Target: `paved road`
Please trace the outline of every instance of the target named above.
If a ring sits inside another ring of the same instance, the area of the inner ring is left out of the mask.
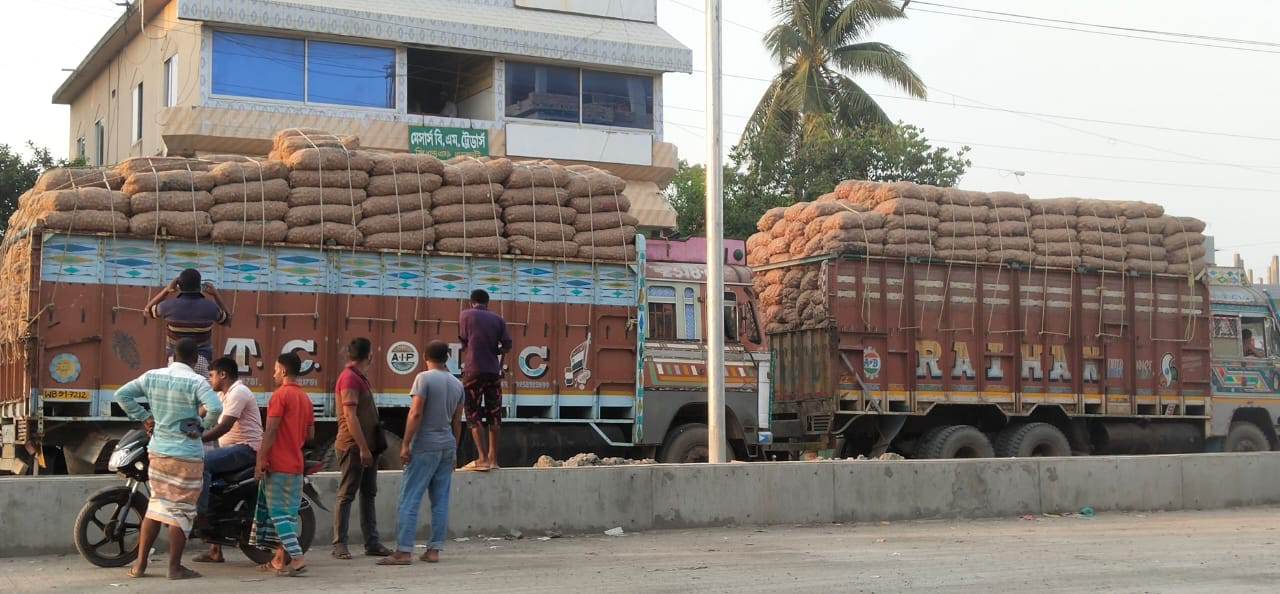
[[[839,591],[884,592],[918,590],[1012,592],[1081,591],[1186,592],[1275,592],[1280,586],[1280,507],[1222,511],[1102,515],[1095,518],[1049,517],[979,521],[930,521],[867,525],[834,525],[659,531],[615,537],[597,535],[538,540],[532,534],[521,540],[488,540],[477,538],[451,544],[441,565],[380,568],[364,557],[345,563],[329,559],[323,546],[312,559],[310,577],[292,579],[260,576],[238,553],[227,566],[203,567],[207,578],[183,584],[185,591],[274,592],[325,590],[352,591],[605,591]],[[123,571],[92,568],[75,555],[0,560],[0,592],[101,591],[168,592],[178,585],[158,577],[131,581]],[[164,560],[157,558],[152,567],[163,572]]]

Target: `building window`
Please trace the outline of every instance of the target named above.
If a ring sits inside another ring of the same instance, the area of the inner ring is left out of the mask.
[[[75,155],[76,160],[82,163],[86,161],[87,156],[86,139],[82,136],[77,138],[76,143],[76,151]]]
[[[579,81],[579,69],[572,68],[513,62],[506,62],[506,114],[510,117],[579,123],[580,104]]]
[[[132,142],[137,143],[142,139],[143,133],[143,83],[139,82],[134,89],[133,96],[133,111]]]
[[[653,77],[584,70],[582,74],[582,123],[591,124],[646,129],[653,129]]]
[[[738,308],[735,294],[731,291],[725,291],[724,295],[723,316],[725,339],[729,342],[739,342],[739,327]]]
[[[177,70],[178,62],[178,56],[174,55],[164,62],[164,98],[163,107],[171,107],[177,105],[178,99],[178,74]]]
[[[103,122],[100,120],[94,123],[94,160],[93,164],[99,166],[105,164],[106,160],[106,132]]]
[[[297,101],[304,101],[305,55],[306,49],[304,40],[261,36],[215,31],[213,38],[213,71],[212,90],[213,94]]]
[[[647,338],[651,340],[676,340],[677,336],[676,319],[675,288],[668,286],[651,286],[648,290],[648,333]]]
[[[309,102],[367,107],[390,108],[395,107],[395,78],[396,58],[395,49],[336,43],[309,41],[307,45],[307,93]]]

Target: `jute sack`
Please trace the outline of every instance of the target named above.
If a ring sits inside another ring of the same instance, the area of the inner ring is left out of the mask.
[[[800,211],[797,221],[804,223],[809,223],[815,220],[839,213],[848,211],[849,208],[837,202],[813,202]]]
[[[860,242],[856,241],[850,242],[840,241],[821,237],[817,237],[805,246],[805,256],[828,254],[852,254],[878,256],[884,256],[884,246],[880,244]]]
[[[927,192],[919,185],[909,182],[894,182],[879,185],[875,190],[871,198],[871,202],[878,204],[901,198],[915,199],[920,200],[926,200],[928,196]]]
[[[1024,264],[1031,264],[1035,257],[1033,252],[1026,250],[990,250],[989,248],[987,261],[993,263],[1003,263],[1016,262]]]
[[[1168,221],[1165,231],[1166,234],[1189,233],[1203,233],[1206,227],[1205,222],[1192,217],[1167,217]]]
[[[507,189],[502,192],[498,202],[504,207],[537,205],[544,206],[560,206],[569,202],[570,196],[566,190],[547,187],[539,187],[537,188],[527,188]]]
[[[937,253],[939,257],[945,260],[969,262],[986,262],[989,256],[987,249],[974,249],[970,250],[962,249],[940,249]]]
[[[924,243],[910,243],[906,244],[886,244],[884,248],[884,252],[886,256],[899,258],[904,257],[929,258],[936,256],[936,251],[930,244]]]
[[[965,221],[949,222],[943,221],[938,224],[937,229],[940,237],[953,236],[984,236],[988,234],[987,224],[980,222],[971,222]]]
[[[383,153],[367,151],[361,151],[372,163],[371,175],[376,176],[389,175],[403,173],[432,174],[443,177],[444,165],[435,155],[412,153]]]
[[[362,217],[359,207],[339,204],[324,204],[307,206],[291,207],[284,219],[290,228],[303,227],[314,225],[324,222],[329,222],[354,225],[359,223]]]
[[[902,229],[938,230],[939,220],[935,218],[921,215],[910,214],[912,215],[890,215],[885,218],[884,228],[891,230]]]
[[[82,187],[77,189],[57,190],[26,194],[27,208],[35,212],[48,211],[73,211],[86,210],[119,211],[126,215],[130,214],[131,203],[129,198],[125,193],[94,187]],[[20,208],[23,201],[19,200]]]
[[[783,238],[772,238],[765,251],[769,256],[780,254],[784,254],[789,252],[790,242]]]
[[[577,232],[573,226],[550,222],[517,222],[505,224],[505,232],[508,237],[521,236],[533,238],[539,241],[572,241]]]
[[[574,196],[589,196],[610,195],[623,192],[626,188],[627,182],[618,176],[599,170],[588,173],[573,172],[567,186],[569,193]]]
[[[367,173],[372,167],[372,161],[361,152],[341,148],[329,147],[305,148],[288,155],[285,160],[286,165],[292,170],[325,171],[346,171]]]
[[[938,214],[940,209],[938,205],[924,200],[903,198],[880,202],[873,210],[887,216],[920,215],[934,217]]]
[[[931,244],[937,240],[937,232],[920,229],[889,229],[883,242],[887,245],[916,244]]]
[[[1126,234],[1133,233],[1145,233],[1162,236],[1167,230],[1166,226],[1169,219],[1164,217],[1150,218],[1132,218],[1124,220],[1123,230]]]
[[[1027,208],[1013,207],[993,207],[988,212],[987,223],[1019,222],[1027,225],[1031,216],[1030,212]]]
[[[1204,235],[1198,232],[1183,232],[1166,235],[1163,244],[1166,249],[1171,250],[1178,250],[1190,246],[1203,246],[1205,239]]]
[[[631,226],[600,231],[576,233],[573,237],[573,241],[583,246],[606,247],[629,245],[634,243],[636,234],[636,228]]]
[[[1124,268],[1142,273],[1152,273],[1161,274],[1166,272],[1168,268],[1168,263],[1162,260],[1157,261],[1153,260],[1139,259],[1126,259]]]
[[[879,213],[871,212],[852,212],[847,211],[834,214],[826,218],[822,224],[822,228],[827,231],[843,229],[879,229],[884,227],[885,217]]]
[[[1080,230],[1077,235],[1077,241],[1083,245],[1098,245],[1122,248],[1125,244],[1124,235],[1120,233],[1105,232],[1101,232],[1090,230]]]
[[[990,236],[1029,237],[1029,227],[1026,222],[1018,221],[1003,221],[998,223],[992,222],[988,222],[986,226],[987,232]]]
[[[616,196],[587,198],[571,198],[568,205],[580,213],[617,212],[626,212],[630,210],[631,204],[627,196],[623,195]]]
[[[776,207],[767,210],[757,222],[757,230],[761,232],[769,232],[777,222],[782,220],[783,215],[786,209],[785,207]]]
[[[888,232],[883,229],[872,229],[852,228],[850,229],[843,229],[827,230],[820,233],[813,238],[826,241],[844,243],[853,243],[884,244]]]
[[[362,245],[366,247],[377,249],[388,249],[418,251],[428,251],[432,249],[435,239],[434,230],[429,228],[421,230],[399,232],[381,233],[365,236]]]
[[[970,206],[946,204],[944,203],[938,209],[938,218],[944,222],[972,222],[985,223],[989,214],[990,208],[983,206]]]
[[[1202,260],[1188,264],[1184,262],[1175,264],[1173,263],[1168,264],[1166,271],[1169,274],[1189,274],[1193,276],[1198,275],[1206,268],[1206,263]]]
[[[1170,249],[1167,253],[1167,261],[1172,264],[1184,264],[1190,261],[1199,261],[1205,258],[1207,250],[1203,244],[1197,244],[1185,248],[1175,249]]]
[[[239,242],[267,242],[272,243],[283,242],[287,236],[288,228],[287,224],[278,220],[259,220],[246,222],[236,221],[222,221],[214,223],[211,235],[213,241],[226,243]]]
[[[291,226],[285,239],[289,243],[311,245],[338,245],[351,247],[362,244],[363,236],[354,225],[334,222],[325,222],[325,223],[303,226]]]
[[[991,207],[1000,208],[1012,207],[1017,208],[1028,208],[1032,200],[1025,194],[1009,192],[991,192],[987,194],[987,198]]]
[[[1034,251],[1037,255],[1075,257],[1080,255],[1081,251],[1080,245],[1075,243],[1051,243],[1036,243],[1034,247]]]
[[[491,204],[453,204],[446,206],[438,206],[431,209],[432,217],[436,224],[500,220],[503,218],[503,210]]]
[[[272,179],[264,182],[252,181],[245,183],[232,183],[215,186],[211,192],[212,196],[216,204],[223,204],[236,202],[273,201],[285,201],[289,198],[290,189],[287,179]]]
[[[820,288],[821,282],[821,277],[818,271],[810,269],[805,272],[801,279],[800,288],[805,292],[814,291]],[[816,296],[822,297],[821,292]]]
[[[260,161],[256,162],[225,162],[213,167],[210,173],[214,180],[215,185],[239,184],[283,179],[287,178],[289,171],[286,165],[280,161]]]
[[[357,225],[357,229],[366,237],[377,234],[410,231],[418,231],[433,226],[431,215],[426,211],[419,210],[400,214],[380,215],[362,219]]]
[[[578,214],[573,223],[575,229],[580,232],[605,230],[629,226],[634,227],[639,225],[638,218],[626,213],[611,212],[611,213]]]
[[[567,207],[541,205],[537,206],[524,205],[502,208],[501,215],[504,221],[508,223],[523,222],[556,222],[566,224],[573,224],[577,221],[578,215],[576,211]],[[479,208],[488,208],[483,206]]]
[[[1115,260],[1086,255],[1080,258],[1082,266],[1092,269],[1119,272],[1125,271],[1125,262],[1123,259]]]
[[[942,196],[938,203],[945,205],[966,206],[973,207],[990,207],[991,203],[990,199],[986,193],[980,192],[963,190],[956,188],[944,188]]]
[[[409,194],[398,196],[383,196],[368,198],[359,203],[363,217],[372,216],[431,209],[434,204],[433,197],[429,194]]]
[[[273,137],[273,151],[288,154],[301,150],[318,147],[355,149],[359,147],[359,140],[357,136],[339,135],[321,129],[305,128],[291,128],[279,131]]]
[[[507,238],[494,236],[484,237],[458,237],[438,238],[435,243],[435,249],[440,252],[453,253],[484,254],[502,254],[508,251]]]
[[[1030,227],[1034,230],[1075,230],[1077,222],[1077,217],[1073,215],[1032,215],[1029,220]]]
[[[990,251],[1003,251],[1010,250],[1017,251],[1034,252],[1035,241],[1028,236],[1001,236],[989,235],[987,242],[987,249]]]
[[[32,189],[36,193],[72,188],[89,187],[118,190],[122,187],[127,176],[123,176],[111,168],[99,167],[89,167],[85,168],[56,168],[48,169],[39,176]]]
[[[130,218],[130,234],[146,236],[165,236],[186,239],[207,239],[211,233],[213,225],[208,212],[199,212],[153,211],[136,214]]]
[[[508,159],[500,158],[486,161],[463,160],[457,161],[452,160],[445,166],[443,175],[446,186],[456,186],[482,184],[505,184],[513,171],[513,163]]]
[[[579,251],[579,245],[570,241],[555,241],[537,240],[524,236],[510,236],[508,242],[510,251],[515,254],[538,257],[571,258],[576,256]]]
[[[982,249],[985,252],[988,242],[988,238],[984,236],[980,237],[976,236],[939,236],[934,243],[935,247],[940,250],[957,250],[970,251]],[[985,261],[985,254],[983,258]]]
[[[1078,234],[1073,228],[1044,228],[1034,227],[1031,231],[1030,235],[1033,241],[1038,245],[1045,243],[1077,243]]]
[[[501,236],[505,228],[501,220],[483,219],[474,221],[446,223],[435,225],[437,239],[462,238],[479,238]]]
[[[208,211],[214,204],[214,199],[208,191],[161,191],[159,192],[141,192],[134,194],[130,197],[130,211],[135,214],[153,211]]]
[[[1162,234],[1139,232],[1131,232],[1125,234],[1125,241],[1126,245],[1138,244],[1145,245],[1158,246],[1163,247],[1164,243],[1164,237]]]
[[[283,202],[269,201],[271,202],[252,202],[232,203],[215,205],[208,210],[213,223],[226,222],[265,221],[279,220],[283,221],[290,208],[287,203]]]
[[[1032,215],[1067,216],[1075,217],[1078,213],[1078,210],[1081,200],[1077,198],[1052,198],[1050,199],[1037,199],[1030,202],[1029,209]]]
[[[635,245],[617,246],[609,246],[603,247],[599,246],[581,245],[578,252],[577,257],[581,259],[595,260],[635,262],[638,258],[638,252]]]
[[[1167,258],[1167,251],[1163,246],[1159,245],[1150,246],[1145,244],[1130,243],[1125,245],[1126,259],[1131,260],[1145,260],[1165,262]]]
[[[172,191],[208,191],[215,186],[213,176],[205,171],[180,171],[146,172],[132,174],[125,183],[122,189],[125,193],[131,195],[141,192]]]
[[[1076,268],[1080,266],[1081,261],[1079,256],[1071,256],[1043,255],[1037,254],[1034,259],[1033,265],[1047,267]]]
[[[438,206],[446,206],[456,204],[483,204],[488,205],[497,204],[500,196],[504,193],[503,187],[498,184],[475,183],[464,186],[445,185],[432,193],[433,205]]]
[[[391,175],[377,175],[369,178],[366,193],[371,196],[394,195],[424,192],[433,192],[442,186],[442,178],[438,175],[429,173],[419,174],[410,172]]]
[[[1121,211],[1119,214],[1127,218],[1155,218],[1165,215],[1165,210],[1161,205],[1137,201],[1126,201],[1119,204]]]
[[[1126,259],[1127,255],[1126,248],[1084,243],[1080,245],[1079,255],[1113,261],[1122,261]]]
[[[183,171],[204,172],[210,169],[210,165],[201,161],[180,157],[174,157],[153,156],[151,157],[133,157],[120,162],[114,167],[114,171],[120,176],[126,179],[135,174],[144,172],[149,173],[172,171]]]
[[[572,178],[581,175],[573,173],[561,165],[523,162],[514,164],[512,170],[504,186],[515,189],[533,187],[566,188],[570,183]]]
[[[36,218],[36,222],[42,223],[45,229],[58,231],[87,233],[108,232],[118,233],[131,232],[130,218],[122,212],[87,210],[80,210],[75,212],[59,211],[53,211],[41,214]]]
[[[1097,217],[1089,215],[1077,216],[1076,229],[1081,232],[1091,232],[1124,233],[1125,220],[1120,218]]]
[[[318,205],[338,205],[353,206],[362,205],[367,199],[365,191],[361,189],[305,187],[297,187],[290,190],[287,197],[287,202],[294,207]]]
[[[365,189],[369,182],[369,177],[366,172],[359,170],[326,170],[321,171],[307,170],[295,170],[290,172],[288,176],[289,182],[292,188],[313,187],[352,189]],[[407,187],[404,193],[411,193]]]

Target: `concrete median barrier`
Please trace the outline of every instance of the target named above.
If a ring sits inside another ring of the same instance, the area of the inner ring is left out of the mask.
[[[518,468],[488,473],[456,473],[451,496],[451,536],[504,536],[515,529],[532,538],[550,530],[565,532],[596,532],[619,526],[628,531],[732,525],[891,521],[938,518],[975,518],[1078,511],[1087,505],[1098,511],[1128,511],[1201,509],[1280,504],[1280,453],[971,460],[786,462],[715,465],[662,465],[545,469]],[[70,530],[87,494],[121,482],[114,476],[22,477],[0,479],[0,557],[50,553],[75,553]],[[389,470],[379,474],[378,520],[382,539],[393,543],[401,473]],[[319,510],[314,550],[327,551],[332,531],[332,513]],[[333,510],[338,475],[324,472],[314,478],[325,506]],[[424,501],[418,533],[422,537],[429,533],[429,508]],[[355,548],[363,542],[355,520],[350,537]]]

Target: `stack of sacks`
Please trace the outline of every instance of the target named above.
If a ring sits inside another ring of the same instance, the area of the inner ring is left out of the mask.
[[[993,192],[989,193],[965,192],[967,194],[985,195],[989,207],[986,221],[988,262],[1002,264],[1015,262],[1028,265],[1032,264],[1035,258],[1034,243],[1031,237],[1030,210],[1030,198],[1023,194],[1008,192]]]
[[[878,256],[883,255],[885,234],[883,214],[864,210],[865,205],[840,200],[828,193],[799,211],[796,221],[804,225],[805,241],[797,253],[797,244],[791,245],[791,254],[802,257],[830,253],[861,254]]]
[[[367,155],[349,149],[336,140],[331,143],[339,145],[299,148],[304,142],[319,144],[314,136],[287,136],[287,130],[277,135],[273,154],[281,156],[289,170],[288,178],[291,189],[288,198],[289,210],[285,218],[289,228],[285,241],[296,244],[353,246],[362,244],[363,236],[356,226],[361,220],[361,205],[366,199],[366,191],[373,162]]]
[[[1142,273],[1164,273],[1168,271],[1167,251],[1164,245],[1164,231],[1173,218],[1166,216],[1150,217],[1138,216],[1136,217],[1126,217],[1123,221],[1124,246],[1126,255],[1125,268]]]
[[[12,345],[31,334],[32,326],[29,322],[31,293],[30,286],[33,259],[32,254],[32,243],[40,239],[29,236],[20,237],[10,232],[0,250],[0,345]]]
[[[350,150],[358,149],[360,144],[358,137],[347,135],[337,135],[321,129],[311,128],[290,128],[279,131],[273,138],[273,147],[267,159],[285,161],[291,155],[300,150],[312,148],[338,148]]]
[[[32,189],[32,193],[41,193],[47,191],[91,187],[118,190],[123,186],[126,177],[119,174],[114,168],[102,167],[69,168],[54,168],[47,170],[40,175]]]
[[[938,255],[939,201],[942,190],[929,186],[922,186],[907,182],[895,182],[881,185],[875,189],[872,200],[875,204],[873,210],[885,216],[884,227],[886,231],[884,252],[886,256],[928,258]]]
[[[756,285],[761,305],[764,311],[765,331],[771,333],[791,330],[800,326],[802,313],[811,313],[811,293],[804,304],[805,309],[801,309],[802,286],[806,273],[815,267],[810,265],[775,269],[758,276]]]
[[[441,188],[443,182],[444,164],[432,155],[411,154],[365,153],[373,161],[372,172],[367,189],[367,198],[360,206],[362,218],[357,228],[364,236],[364,245],[372,248],[423,251],[431,250],[435,241],[434,220],[431,215],[432,193]]]
[[[509,159],[479,159],[468,157],[457,157],[444,164],[444,185],[432,195],[431,216],[434,222],[435,249],[442,252],[495,255],[507,253],[507,241],[502,235],[504,228],[499,200],[513,168]]]
[[[120,233],[129,232],[130,203],[128,196],[121,192],[99,187],[79,187],[38,192],[32,189],[19,196],[17,208],[9,221],[9,229],[12,233],[37,224],[50,231],[89,233],[103,232]]]
[[[547,162],[526,161],[515,163],[499,203],[509,248],[512,253],[531,256],[558,257],[576,257],[581,249],[574,241],[575,229],[573,225],[578,219],[577,213],[564,205],[568,202],[568,187],[572,174],[565,166]]]
[[[221,242],[280,242],[285,240],[288,230],[285,218],[289,210],[288,200],[290,189],[287,179],[289,171],[283,162],[250,160],[220,159],[221,163],[213,167],[210,172],[215,184],[211,192],[214,205],[208,212],[213,222],[212,239]]]
[[[988,249],[989,241],[986,221],[990,214],[989,201],[985,194],[948,188],[944,190],[938,210],[937,242],[938,254],[942,259],[972,262],[986,262],[989,257]]]
[[[118,166],[117,171],[131,171],[122,189],[130,198],[130,233],[142,236],[164,236],[192,240],[207,239],[211,234],[213,226],[210,212],[215,202],[210,192],[216,183],[213,175],[194,166],[173,161],[148,167],[141,163],[145,159],[132,159]],[[207,168],[206,164],[200,164],[200,168]]]
[[[1203,221],[1189,217],[1168,217],[1164,237],[1164,246],[1166,250],[1167,272],[1171,274],[1182,274],[1197,275],[1204,270],[1206,263],[1206,253],[1204,230],[1206,225]]]
[[[1081,200],[1074,198],[1055,198],[1051,199],[1032,200],[1030,206],[1031,215],[1029,221],[1035,256],[1033,263],[1037,266],[1069,268],[1078,268],[1082,262],[1076,227],[1077,217],[1076,213]]]
[[[805,329],[826,326],[830,317],[830,312],[827,302],[827,295],[822,289],[822,272],[818,267],[811,265],[805,267],[800,278],[800,290],[795,307],[798,322],[801,328]]]
[[[1076,214],[1076,229],[1082,265],[1090,269],[1107,271],[1122,272],[1126,270],[1127,253],[1124,232],[1125,210],[1132,204],[1136,212],[1143,212],[1142,204],[1100,200],[1083,199],[1077,201]],[[1159,217],[1163,211],[1157,207],[1157,211],[1148,214]]]
[[[634,243],[637,231],[638,219],[628,213],[631,201],[623,194],[627,184],[622,178],[605,171],[585,165],[568,166],[571,176],[567,189],[570,196],[569,206],[576,214],[573,241],[580,246],[578,256],[586,259],[635,261],[638,257]]]
[[[773,254],[771,250],[773,238],[772,230],[777,225],[783,222],[786,207],[775,207],[767,211],[757,222],[757,232],[748,238],[745,245],[747,262],[749,266],[762,266],[768,264]],[[756,289],[758,294],[764,290],[761,286],[757,285]],[[755,280],[759,281],[763,277],[757,276]]]

